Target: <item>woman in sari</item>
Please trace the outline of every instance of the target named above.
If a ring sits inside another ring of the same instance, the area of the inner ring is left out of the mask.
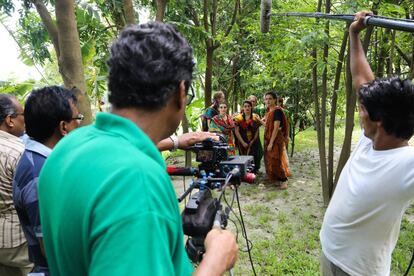
[[[235,126],[234,122],[231,116],[227,114],[227,104],[223,102],[219,104],[219,114],[213,117],[209,126],[209,131],[212,132],[223,134],[227,141],[229,147],[227,151],[228,155],[231,156],[236,154],[235,149],[234,140],[232,131],[234,130]]]
[[[254,157],[254,161],[255,167],[254,171],[255,173],[260,169],[260,165],[261,159],[263,155],[263,151],[259,136],[259,128],[261,125],[260,119],[258,115],[252,113],[253,106],[250,101],[247,100],[243,102],[243,108],[242,113],[235,117],[235,134],[237,138],[237,144],[239,151],[239,155],[250,155]]]
[[[266,115],[265,134],[264,139],[265,161],[266,173],[269,181],[273,182],[277,185],[280,185],[281,189],[287,189],[287,181],[290,174],[288,163],[285,152],[285,145],[288,143],[289,125],[281,107],[276,106],[276,94],[272,91],[265,93],[265,101],[268,111]]]
[[[213,103],[206,111],[201,117],[202,121],[202,130],[204,131],[208,131],[213,117],[219,114],[219,107],[220,103],[225,102],[225,97],[224,92],[220,91],[217,91],[213,96]]]

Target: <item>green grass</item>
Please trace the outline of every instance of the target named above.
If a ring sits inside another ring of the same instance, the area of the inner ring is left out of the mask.
[[[399,238],[395,249],[392,255],[392,271],[391,275],[402,275],[406,270],[409,264],[414,248],[414,225],[411,221],[410,223],[405,217],[402,222],[401,227]],[[406,214],[407,215],[412,212],[412,205]],[[409,275],[414,275],[413,270],[414,268],[411,268],[411,274]]]
[[[255,241],[252,251],[255,267],[257,275],[319,275],[319,244],[315,241],[315,237],[319,234],[317,230],[312,230],[313,233],[309,233],[305,230],[305,236],[301,236],[295,229],[296,222],[286,214],[280,213],[277,217],[279,224],[273,231],[272,237]],[[251,269],[248,265],[242,266],[239,265],[234,268],[235,275],[252,275]],[[247,253],[241,252],[240,259],[247,259]]]
[[[295,138],[295,152],[301,152],[301,151],[317,149],[318,148],[317,139],[317,135],[316,131],[311,128],[309,128],[306,130],[298,133]],[[334,139],[334,145],[338,146],[342,145],[345,136],[345,132],[344,128],[339,128],[335,130]],[[358,125],[355,125],[353,133],[353,141],[357,140],[361,132],[361,131]],[[326,148],[328,145],[328,137],[326,137]],[[328,129],[326,129],[326,135],[328,135]]]
[[[241,205],[249,239],[253,242],[252,255],[257,275],[319,275],[319,263],[320,247],[319,234],[325,209],[322,203],[319,170],[319,160],[316,131],[311,128],[296,135],[295,155],[291,160],[293,176],[290,180],[289,189],[282,191],[270,185],[260,186],[256,184],[240,186],[240,195]],[[405,213],[398,242],[392,256],[392,266],[391,275],[403,275],[409,263],[414,247],[414,206],[411,206]],[[246,247],[245,241],[241,236],[239,226],[239,259],[234,269],[234,275],[252,275],[248,255],[245,251]],[[341,148],[344,136],[344,127],[335,130],[335,139],[336,151]],[[353,135],[353,142],[356,142],[361,133],[358,122],[357,115]],[[229,229],[235,232],[235,228],[229,222]],[[178,150],[172,154],[179,154]],[[229,217],[234,219],[233,214]]]
[[[243,188],[243,196],[255,202],[245,205],[242,211],[246,211],[246,219],[248,226],[249,236],[253,243],[252,255],[257,275],[320,275],[319,268],[320,242],[319,234],[325,209],[320,204],[316,204],[314,195],[308,194],[296,194],[290,189],[284,191],[276,190],[266,187],[261,192],[254,184]],[[292,166],[295,170],[294,177],[304,179],[304,185],[315,185],[320,188],[320,184],[318,164],[318,151],[316,131],[311,128],[297,135],[295,152],[301,155]],[[408,266],[414,247],[414,206],[410,206],[404,217],[398,242],[392,256],[392,266],[391,275],[402,275]],[[239,261],[234,270],[235,275],[252,275],[247,253],[240,252]],[[345,132],[343,127],[335,130],[335,144],[339,150],[343,142]],[[357,117],[352,137],[354,144],[358,139],[361,133]],[[283,202],[291,202],[296,200],[297,204],[289,210],[283,209]],[[268,206],[274,202],[274,208]]]
[[[301,152],[301,151],[317,149],[318,148],[317,139],[317,132],[312,126],[304,131],[299,132],[295,137],[295,152]],[[345,135],[345,126],[335,128],[334,136],[334,144],[337,146],[342,146]],[[358,113],[355,113],[354,122],[354,128],[352,137],[353,141],[356,141],[361,133],[361,130],[359,124],[359,120]],[[329,129],[327,128],[325,129],[326,141],[326,148],[328,145],[328,141]]]

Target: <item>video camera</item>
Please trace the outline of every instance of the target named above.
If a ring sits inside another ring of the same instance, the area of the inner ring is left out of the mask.
[[[208,232],[214,227],[219,227],[223,229],[227,226],[227,219],[231,208],[223,209],[220,201],[225,189],[229,184],[234,185],[238,185],[243,181],[251,183],[254,181],[255,175],[251,172],[254,168],[253,156],[228,156],[227,152],[228,146],[224,138],[220,136],[220,141],[216,141],[212,139],[208,139],[189,148],[196,153],[196,161],[199,162],[198,168],[185,168],[167,167],[167,171],[171,175],[195,176],[189,188],[179,197],[178,201],[180,202],[195,189],[199,191],[191,195],[182,213],[183,230],[185,235],[189,236],[186,245],[187,252],[191,260],[196,263],[200,262],[205,251],[204,244],[204,240]],[[220,190],[221,194],[219,198],[214,198],[211,191],[214,189]]]

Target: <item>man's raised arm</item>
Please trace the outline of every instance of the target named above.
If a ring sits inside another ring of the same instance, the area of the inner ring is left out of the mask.
[[[374,80],[374,75],[366,58],[359,35],[360,31],[366,28],[364,23],[364,19],[368,16],[372,15],[372,12],[362,11],[355,14],[355,21],[351,24],[349,29],[350,45],[350,53],[351,71],[353,82],[354,87],[357,92],[359,90],[360,86],[373,80]]]

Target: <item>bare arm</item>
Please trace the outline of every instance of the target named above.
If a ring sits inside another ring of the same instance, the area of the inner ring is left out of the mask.
[[[370,12],[363,11],[359,12],[355,15],[355,21],[351,24],[349,29],[350,43],[350,53],[351,71],[354,87],[357,92],[362,85],[371,81],[374,80],[374,75],[366,58],[359,35],[359,32],[366,27],[363,22],[366,16],[372,15],[373,14]]]
[[[186,149],[191,146],[208,138],[211,138],[217,141],[219,140],[219,135],[218,137],[215,133],[205,132],[190,132],[178,136],[178,148],[181,149]],[[157,144],[157,148],[161,151],[169,150],[173,149],[174,145],[172,139],[168,138],[162,140]]]
[[[266,116],[265,116],[259,120],[262,126],[265,126],[266,124]]]
[[[192,274],[195,276],[218,276],[224,274],[228,269],[232,268],[237,259],[238,246],[236,242],[235,237],[230,231],[225,230],[213,229],[208,234],[205,240],[206,253],[205,253],[202,261],[195,272]]]

